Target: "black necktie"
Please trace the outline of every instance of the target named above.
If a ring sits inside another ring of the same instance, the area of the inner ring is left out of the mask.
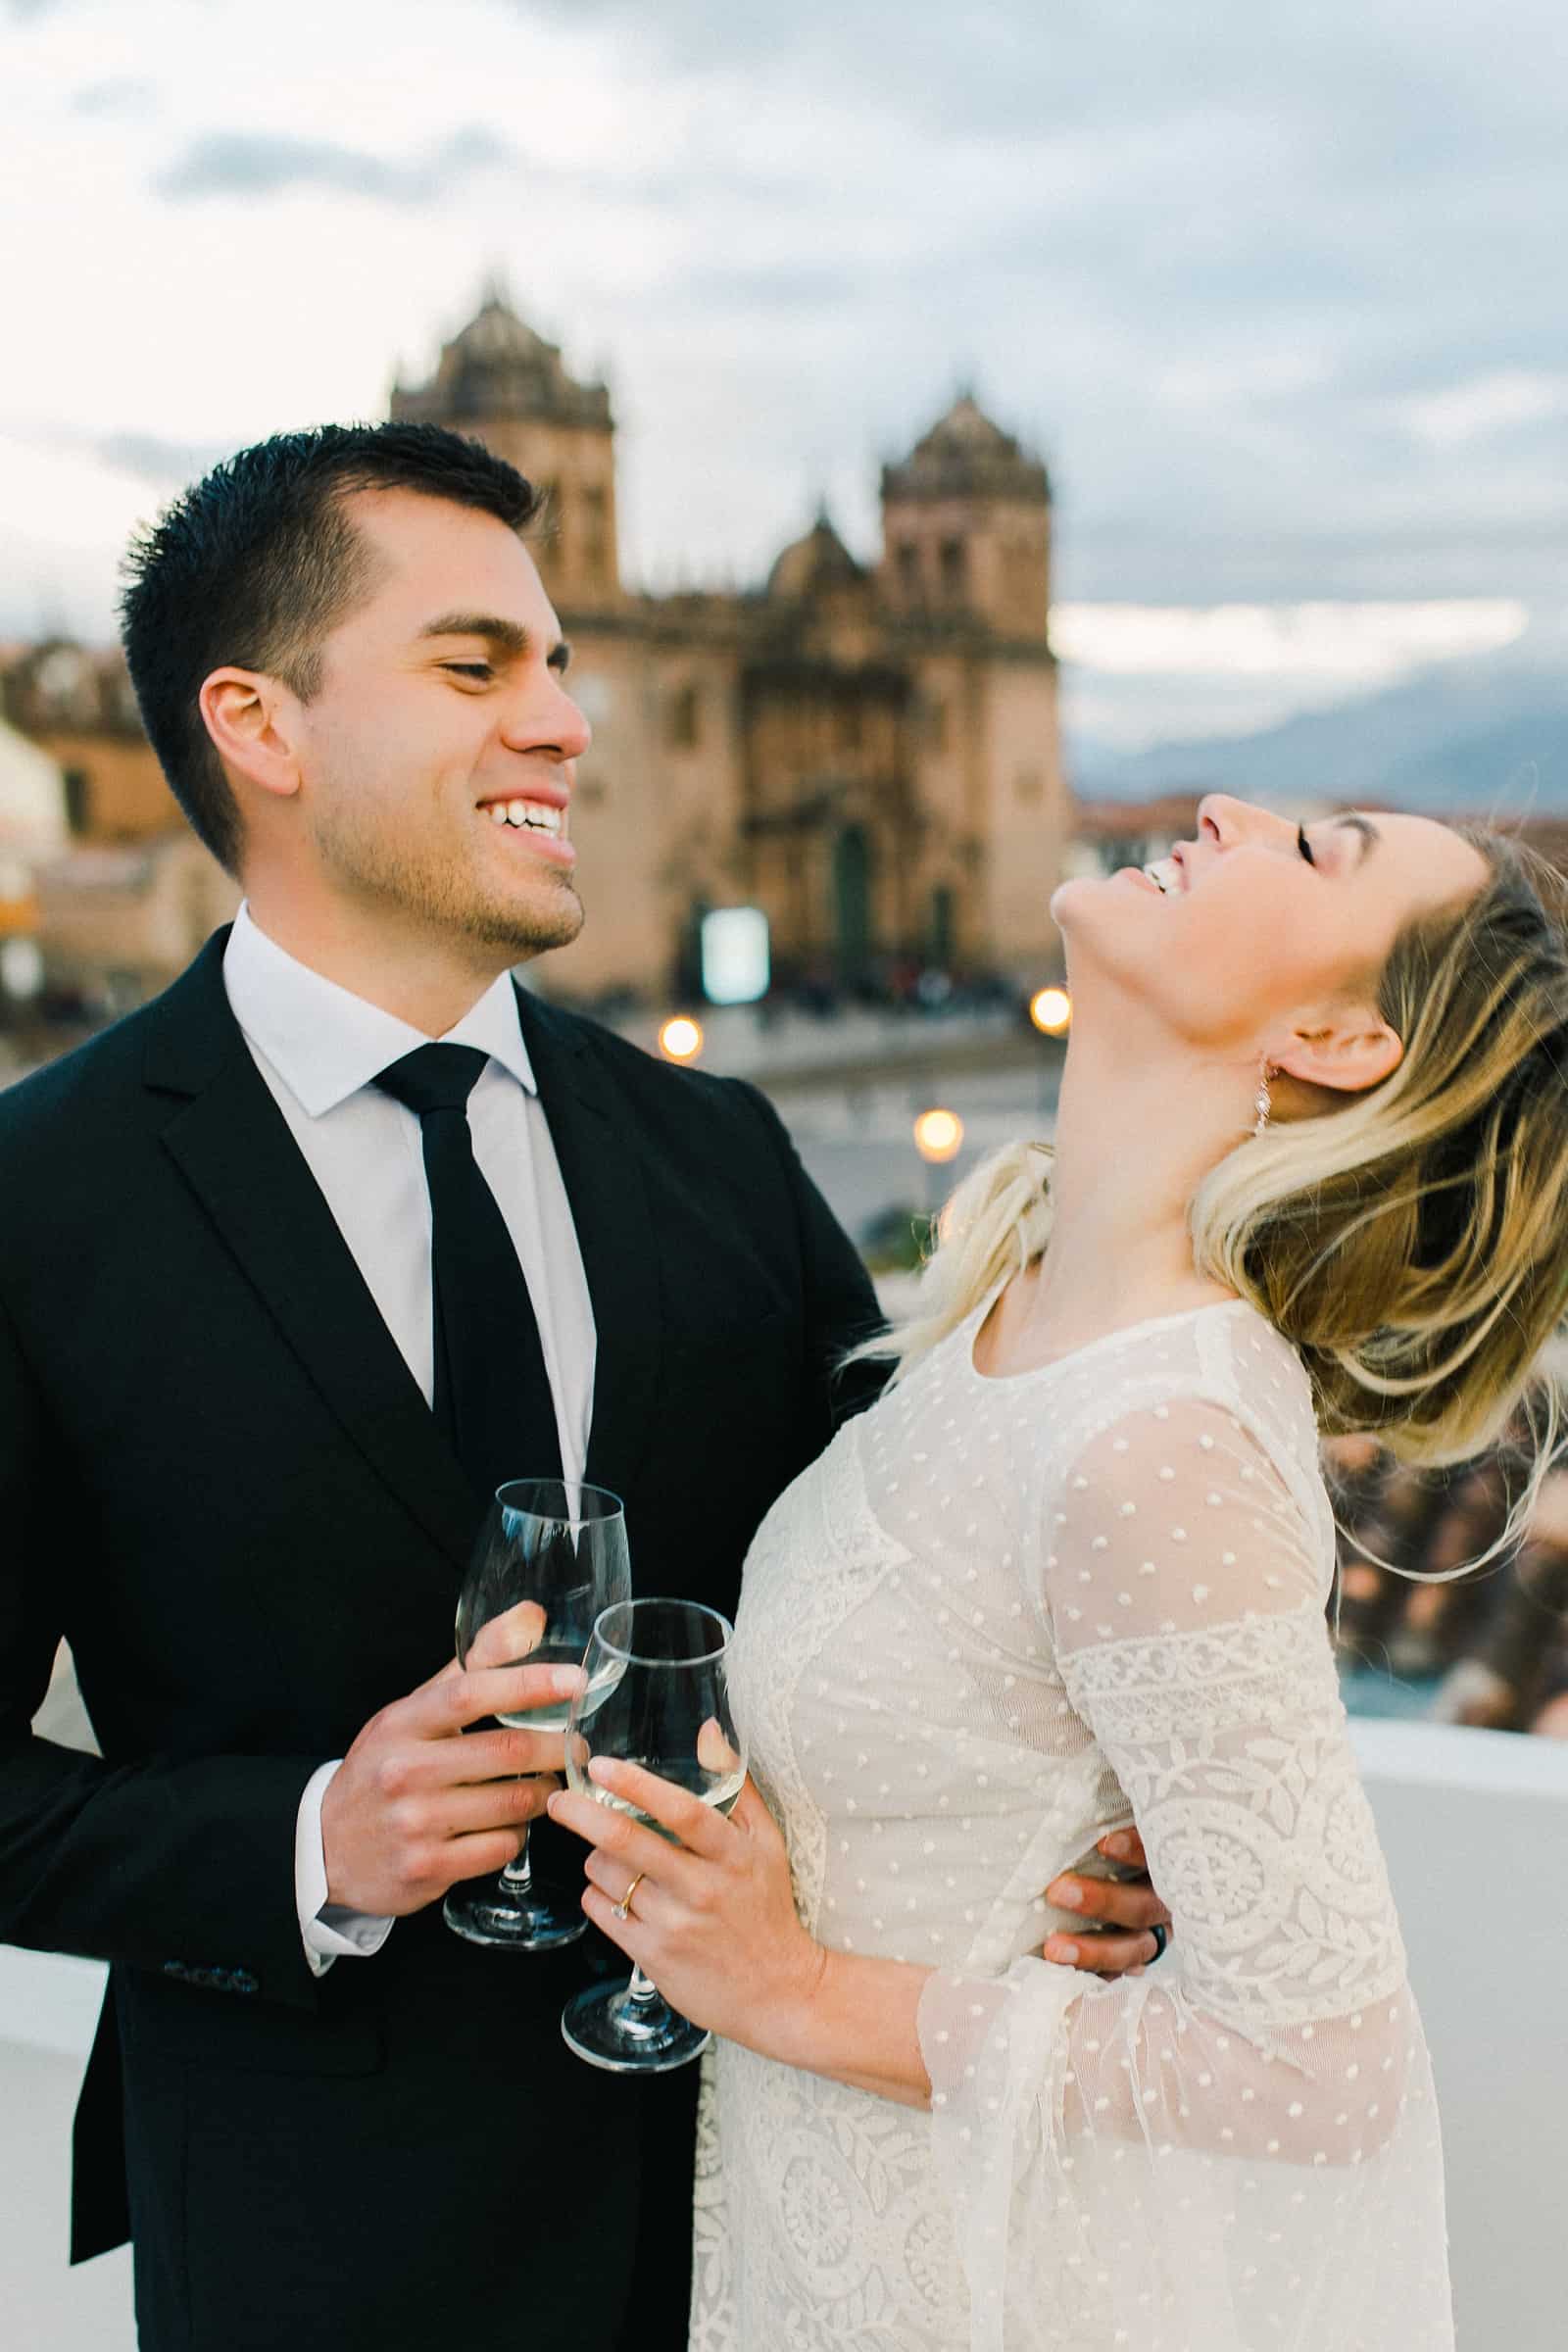
[[[432,1043],[416,1050],[380,1073],[373,1083],[418,1115],[432,1220],[434,1413],[480,1495],[487,1500],[499,1484],[515,1477],[560,1477],[562,1469],[555,1408],[529,1288],[497,1201],[474,1160],[466,1104],[488,1057],[475,1048]]]

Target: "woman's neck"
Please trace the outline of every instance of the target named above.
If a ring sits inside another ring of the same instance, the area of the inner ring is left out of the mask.
[[[1224,1299],[1234,1294],[1200,1273],[1194,1263],[1189,1227],[1189,1204],[1203,1176],[1247,1134],[1238,1105],[1246,1100],[1247,1073],[1193,1057],[1174,1060],[1168,1038],[1144,1042],[1135,1021],[1116,1018],[1095,1028],[1075,1024],[1057,1107],[1051,1240],[1029,1282],[1030,1346],[1052,1355],[1133,1321]]]

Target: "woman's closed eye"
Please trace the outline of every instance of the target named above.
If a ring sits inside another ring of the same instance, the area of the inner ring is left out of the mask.
[[[1309,865],[1315,866],[1317,861],[1303,824],[1298,824],[1297,837],[1299,854]]]

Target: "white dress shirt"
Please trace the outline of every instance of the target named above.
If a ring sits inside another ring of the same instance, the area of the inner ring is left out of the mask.
[[[223,976],[228,1002],[249,1048],[414,1378],[430,1403],[435,1387],[430,1215],[418,1116],[372,1085],[379,1071],[431,1039],[409,1024],[302,964],[269,937],[241,905],[224,954]],[[475,1047],[490,1057],[468,1100],[475,1163],[496,1199],[529,1287],[555,1406],[564,1478],[582,1478],[591,1418],[596,1344],[592,1306],[569,1205],[524,1042],[512,979],[502,974],[441,1042]],[[320,1828],[321,1798],[340,1758],[321,1766],[306,1788],[296,1820],[296,1897],[308,1959],[318,1975],[337,1957],[378,1950],[393,1923],[328,1905]]]

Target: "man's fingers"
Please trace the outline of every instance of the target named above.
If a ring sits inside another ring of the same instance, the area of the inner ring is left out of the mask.
[[[422,1684],[418,1685],[408,1696],[412,1698],[417,1698],[460,1676],[464,1670],[461,1662],[454,1656]]]
[[[1146,1932],[1134,1934],[1102,1931],[1074,1934],[1055,1932],[1045,1940],[1044,1957],[1050,1961],[1109,1977],[1150,1965],[1160,1953],[1156,1937]]]
[[[1146,1929],[1155,1924],[1170,1925],[1169,1913],[1147,1880],[1129,1882],[1103,1881],[1090,1876],[1067,1873],[1045,1889],[1048,1900],[1088,1920],[1124,1929]]]
[[[464,1663],[468,1672],[524,1664],[544,1639],[547,1622],[546,1610],[537,1602],[529,1599],[504,1611],[482,1624],[470,1641]]]
[[[454,1788],[415,1804],[427,1820],[429,1834],[450,1839],[525,1825],[544,1815],[547,1799],[558,1784],[548,1778],[496,1781],[479,1788]]]
[[[474,1733],[459,1741],[425,1741],[416,1746],[416,1778],[425,1787],[440,1788],[541,1775],[561,1776],[564,1769],[564,1736],[558,1734],[500,1729]]]
[[[407,1727],[415,1736],[434,1739],[457,1734],[487,1717],[522,1714],[571,1698],[581,1686],[582,1676],[578,1667],[521,1666],[444,1671],[404,1702],[409,1718]]]
[[[1148,1862],[1142,1838],[1136,1827],[1130,1826],[1125,1829],[1107,1834],[1098,1841],[1098,1850],[1108,1859],[1128,1866],[1137,1871],[1148,1871]]]
[[[495,1876],[517,1859],[523,1840],[521,1832],[498,1831],[462,1837],[446,1841],[441,1850],[443,1874],[448,1885],[482,1877]]]

